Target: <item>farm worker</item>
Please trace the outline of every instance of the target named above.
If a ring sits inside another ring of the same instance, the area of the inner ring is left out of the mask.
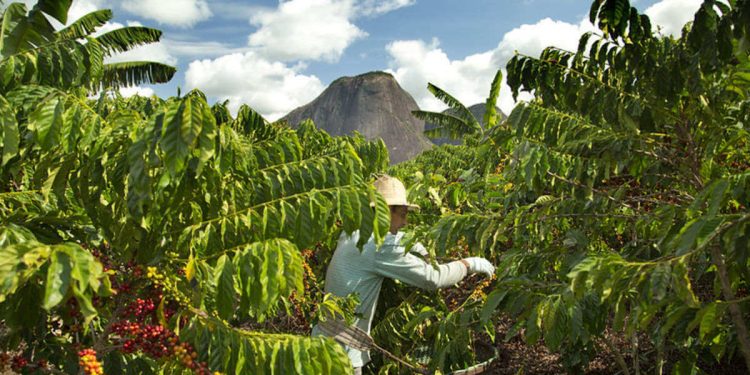
[[[375,181],[374,185],[389,206],[391,219],[390,230],[379,247],[375,243],[372,236],[360,251],[357,247],[360,232],[356,231],[349,235],[342,233],[326,273],[325,292],[343,297],[356,292],[361,300],[355,312],[362,317],[355,320],[356,326],[369,334],[383,278],[391,278],[422,289],[431,290],[453,286],[469,274],[481,273],[491,277],[495,271],[494,266],[486,259],[477,257],[465,258],[435,267],[412,253],[417,253],[423,256],[429,254],[421,243],[414,244],[408,254],[402,242],[404,233],[398,230],[406,225],[408,212],[419,207],[407,202],[405,188],[402,182],[396,178],[385,175]],[[370,359],[369,353],[344,346],[353,365],[355,374],[361,374],[361,369]],[[313,335],[323,334],[316,325],[313,329]]]

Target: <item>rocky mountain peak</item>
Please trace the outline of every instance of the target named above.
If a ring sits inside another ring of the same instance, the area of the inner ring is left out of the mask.
[[[389,149],[391,163],[397,163],[411,158],[433,145],[423,134],[424,122],[414,117],[410,112],[419,109],[413,98],[402,88],[390,73],[375,71],[352,77],[343,77],[336,80],[313,101],[292,111],[282,119],[293,126],[306,119],[310,119],[320,128],[332,135],[348,135],[357,130],[368,139],[382,138]]]

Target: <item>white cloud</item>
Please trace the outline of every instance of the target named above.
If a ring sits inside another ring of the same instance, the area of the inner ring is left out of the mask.
[[[124,97],[130,97],[136,95],[147,97],[152,97],[155,93],[153,89],[148,87],[134,86],[129,87],[123,87],[119,89],[119,93]]]
[[[576,25],[561,21],[556,21],[549,18],[545,18],[534,24],[524,24],[506,33],[497,47],[493,52],[493,62],[504,67],[508,60],[513,57],[516,51],[521,54],[537,57],[547,46],[553,46],[574,52],[577,48],[579,39],[582,34],[587,31],[593,30],[593,26],[586,20]]]
[[[107,59],[107,62],[136,61],[155,61],[167,64],[174,65],[178,64],[178,57],[187,57],[191,58],[202,57],[214,57],[233,53],[244,52],[249,49],[246,47],[240,48],[232,47],[224,43],[213,41],[189,40],[179,40],[166,38],[162,38],[159,42],[136,47],[132,50],[124,53],[117,54]],[[108,22],[96,31],[95,36],[123,27],[123,24],[115,22]],[[139,21],[127,21],[128,26],[143,26]]]
[[[299,60],[323,60],[333,62],[337,61],[349,45],[358,39],[368,35],[351,22],[355,14],[355,8],[352,0],[289,0],[281,3],[277,9],[262,11],[251,18],[251,23],[259,29],[248,37],[248,45],[257,48],[262,55],[270,59],[286,61]]]
[[[661,33],[664,35],[671,35],[677,37],[681,36],[681,31],[683,27],[688,21],[692,21],[695,13],[701,5],[702,0],[663,0],[646,9],[644,13],[649,16],[653,24],[661,26]]]
[[[331,62],[338,61],[347,47],[357,40],[369,35],[353,23],[358,17],[373,17],[415,4],[417,0],[281,0],[277,8],[271,9],[221,2],[216,6],[225,9],[237,9],[238,13],[254,12],[250,18],[250,23],[259,28],[248,37],[248,45],[254,48],[267,58],[284,61],[307,60],[321,60]]]
[[[427,83],[431,82],[449,93],[466,105],[472,105],[486,100],[491,82],[497,70],[503,68],[516,51],[531,56],[538,56],[544,48],[551,45],[570,50],[575,50],[580,35],[592,27],[587,21],[576,25],[547,18],[533,24],[522,25],[506,33],[501,41],[495,49],[471,55],[459,60],[451,60],[435,40],[430,44],[417,40],[391,42],[386,48],[391,57],[390,71],[405,90],[413,96],[421,108],[429,110],[441,110],[445,108],[444,104],[427,91]],[[506,113],[512,110],[514,103],[509,89],[505,84],[501,90],[498,106]],[[520,99],[528,99],[528,94]]]
[[[428,81],[447,91],[468,105],[476,103],[484,99],[487,93],[496,68],[491,61],[493,52],[488,52],[472,55],[460,60],[451,60],[443,50],[439,48],[437,40],[433,40],[431,45],[419,40],[410,40],[391,42],[386,48],[392,58],[391,67],[391,72],[403,88],[413,96],[421,108],[429,110],[439,110],[445,107],[442,102],[434,98],[426,89]]]
[[[357,13],[366,16],[374,16],[384,14],[400,8],[410,6],[416,3],[416,0],[362,0],[357,5]]]
[[[192,26],[198,22],[203,21],[211,17],[212,13],[206,0],[125,0],[120,4],[125,10],[133,14],[149,19],[155,20],[161,24],[165,24],[174,26],[187,28]]]
[[[211,0],[211,8],[214,13],[224,19],[237,20],[241,20],[245,21],[249,20],[252,16],[261,11],[267,10],[267,7],[251,3],[246,0]]]
[[[214,57],[236,53],[243,53],[248,51],[249,47],[233,47],[225,43],[214,41],[188,40],[180,40],[164,38],[162,40],[167,47],[170,54],[177,56],[200,57],[205,58]]]
[[[476,104],[486,99],[491,81],[497,69],[504,68],[508,61],[517,52],[525,55],[537,57],[546,46],[553,46],[575,52],[581,34],[595,29],[585,18],[578,25],[546,18],[534,24],[522,25],[506,33],[495,49],[474,54],[461,59],[451,60],[435,40],[429,44],[419,40],[395,41],[385,47],[391,58],[389,70],[403,87],[411,94],[422,108],[430,110],[441,110],[446,107],[425,89],[429,81],[455,96],[466,105]],[[663,0],[648,8],[645,12],[651,18],[653,23],[661,26],[664,34],[678,35],[684,24],[692,19],[695,12],[701,4],[702,0]],[[508,114],[514,105],[509,87],[503,85],[499,100],[499,107]],[[527,99],[531,97],[522,93],[520,99]]]
[[[368,35],[352,23],[357,17],[379,15],[413,4],[415,0],[282,0],[276,8],[262,8],[233,1],[220,1],[212,5],[219,9],[235,9],[239,15],[251,13],[250,23],[258,29],[248,37],[248,48],[234,48],[218,42],[169,40],[168,49],[174,55],[191,55],[196,46],[200,46],[203,56],[224,54],[218,58],[193,61],[185,73],[186,89],[199,88],[209,96],[219,100],[230,100],[230,110],[236,111],[241,104],[248,104],[271,120],[277,119],[297,107],[308,103],[323,91],[324,86],[316,76],[304,74],[305,65],[301,63],[292,66],[287,63],[313,60],[335,62],[339,60],[345,49],[355,41]]]
[[[69,10],[68,17],[68,24],[91,12],[98,10],[107,8],[107,4],[105,0],[74,0]]]
[[[185,76],[187,89],[198,88],[211,98],[230,101],[229,108],[235,113],[241,104],[247,104],[265,116],[268,120],[276,120],[295,108],[309,102],[322,92],[324,88],[320,80],[316,77],[299,73],[305,67],[299,64],[291,67],[279,62],[271,62],[255,52],[246,52],[227,55],[212,60],[206,59],[191,62]]]

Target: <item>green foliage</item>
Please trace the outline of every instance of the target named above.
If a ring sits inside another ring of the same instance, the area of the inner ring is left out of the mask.
[[[211,360],[211,368],[224,373],[285,374],[328,374],[345,373],[351,370],[351,365],[342,347],[330,339],[274,334],[266,334],[241,330],[228,326],[217,319],[199,316],[191,320],[181,333],[181,338],[188,341],[198,343],[197,349],[202,353],[206,353]]]
[[[463,135],[470,134],[482,133],[483,130],[479,122],[467,108],[451,95],[438,87],[430,83],[427,88],[434,96],[442,101],[449,106],[453,113],[441,113],[418,110],[411,112],[415,117],[435,125],[435,128],[426,130],[424,134],[431,138],[446,137],[453,139],[460,139]]]
[[[559,354],[569,372],[581,372],[613,330],[627,340],[647,339],[658,354],[651,364],[618,362],[621,369],[686,371],[705,364],[750,360],[747,304],[750,177],[748,161],[750,9],[748,1],[705,1],[679,39],[654,36],[650,21],[623,0],[597,0],[592,2],[591,19],[601,32],[582,35],[577,52],[548,48],[538,57],[517,55],[507,65],[507,81],[514,93],[533,92],[535,99],[517,106],[506,121],[498,121],[494,108],[501,76],[495,75],[483,127],[456,99],[431,84],[429,89],[455,111],[450,114],[417,113],[438,124],[442,133],[466,136],[463,145],[438,147],[389,171],[409,184],[409,199],[422,206],[410,241],[421,240],[438,260],[474,255],[489,257],[498,266],[497,279],[462,291],[427,294],[387,282],[381,320],[372,330],[377,342],[400,356],[441,371],[461,369],[482,361],[471,348],[480,335],[507,340],[520,335],[528,344],[542,343]],[[223,102],[211,107],[199,91],[172,98],[123,98],[106,90],[94,101],[88,95],[104,87],[169,80],[175,71],[170,66],[139,62],[104,65],[105,56],[160,39],[158,30],[133,27],[92,38],[94,31],[113,16],[107,11],[94,12],[61,30],[54,30],[47,16],[64,23],[70,2],[41,1],[29,11],[21,3],[7,6],[0,29],[0,314],[4,323],[2,346],[48,357],[57,372],[78,372],[73,346],[95,347],[111,373],[128,371],[179,373],[187,370],[178,361],[115,350],[125,339],[113,325],[132,318],[133,289],[159,292],[146,323],[166,328],[196,349],[196,359],[212,370],[228,373],[343,373],[351,367],[339,345],[330,340],[270,332],[274,318],[290,317],[301,301],[316,307],[317,320],[339,315],[351,320],[356,298],[337,298],[309,291],[318,287],[305,254],[319,255],[318,272],[339,232],[360,230],[362,240],[383,238],[389,226],[388,208],[370,182],[389,165],[383,141],[367,142],[361,135],[333,138],[307,121],[294,130],[281,123],[270,123],[246,105],[234,117]],[[504,338],[495,336],[495,322],[510,319]],[[384,372],[399,371],[398,365],[377,358]],[[664,360],[664,352],[680,359],[673,366]]]
[[[498,70],[491,84],[489,96],[486,101],[483,119],[477,119],[469,109],[448,93],[436,86],[428,83],[428,90],[437,98],[444,102],[449,108],[445,112],[411,111],[414,116],[434,126],[430,129],[426,129],[424,133],[431,138],[437,138],[446,137],[450,139],[462,139],[468,136],[483,137],[486,129],[494,127],[500,119],[496,105],[502,81],[502,71]]]
[[[750,345],[746,323],[748,319],[748,186],[748,88],[744,76],[748,69],[748,2],[705,1],[679,39],[654,35],[648,17],[637,13],[627,0],[592,2],[591,19],[600,32],[583,34],[576,53],[547,47],[539,57],[516,55],[507,65],[507,81],[516,97],[522,90],[535,94],[533,101],[518,104],[506,121],[486,131],[482,140],[467,152],[476,156],[445,157],[457,170],[441,169],[436,155],[463,149],[437,149],[394,171],[410,183],[411,197],[429,210],[417,220],[416,236],[439,256],[471,253],[491,258],[498,267],[498,278],[480,311],[481,321],[490,324],[502,316],[514,322],[505,339],[520,335],[529,344],[540,342],[561,355],[563,364],[572,372],[582,371],[598,350],[607,331],[622,332],[626,340],[648,337],[657,354],[648,363],[618,363],[622,371],[670,370],[662,354],[668,351],[684,359],[673,370],[711,363],[746,362],[750,368]],[[485,327],[475,324],[460,328],[480,331]],[[429,327],[433,321],[424,318],[418,325]],[[457,190],[465,200],[451,200]],[[433,343],[437,335],[425,339]]]
[[[331,139],[325,153],[306,155],[295,131],[279,129],[263,140],[236,133],[229,124],[218,124],[201,94],[196,92],[158,104],[148,117],[129,108],[115,109],[103,118],[85,102],[66,93],[52,90],[49,95],[34,98],[39,103],[20,128],[35,135],[25,147],[35,151],[22,160],[29,175],[41,177],[28,182],[44,194],[55,193],[47,198],[67,205],[64,211],[80,229],[93,230],[113,248],[110,256],[125,261],[132,259],[141,264],[187,262],[186,271],[198,283],[182,293],[193,297],[194,305],[229,320],[246,316],[261,321],[276,311],[280,302],[302,291],[302,263],[298,248],[308,248],[332,235],[339,220],[346,231],[358,230],[381,239],[388,229],[387,208],[363,174],[366,170],[355,147],[371,152],[367,155],[387,162],[385,147],[369,148],[360,140],[351,141]],[[43,306],[52,309],[69,289],[70,278],[52,276],[78,269],[72,255],[60,251],[50,253],[51,264]],[[5,203],[30,213],[11,216],[10,224],[18,225],[39,219],[33,209],[34,201],[8,198]],[[91,294],[98,289],[81,284],[79,292]],[[87,240],[68,232],[60,240]],[[295,352],[311,344],[298,345],[290,342]],[[17,254],[8,261],[17,262],[24,254]],[[9,194],[21,194],[25,186]],[[63,164],[54,168],[53,159]],[[334,364],[347,363],[338,358]]]
[[[490,92],[485,105],[485,112],[483,120],[483,124],[488,128],[492,128],[497,124],[499,116],[497,112],[497,101],[499,97],[500,89],[502,82],[502,71],[498,70],[491,84]]]
[[[180,340],[196,349],[195,362],[224,373],[344,373],[351,367],[341,347],[332,340],[250,331],[239,325],[259,327],[310,294],[306,282],[307,264],[300,251],[314,248],[345,231],[361,230],[364,241],[372,234],[379,242],[390,226],[387,206],[371,185],[372,178],[389,164],[384,142],[369,142],[359,135],[333,139],[310,123],[295,131],[281,124],[271,124],[247,106],[232,117],[224,103],[211,107],[199,91],[167,99],[134,97],[126,99],[106,89],[93,101],[89,89],[168,80],[175,73],[172,67],[146,62],[103,64],[104,56],[160,39],[160,31],[146,28],[125,28],[91,38],[91,34],[112,16],[110,11],[97,11],[56,32],[45,17],[63,20],[70,2],[41,2],[29,12],[22,4],[11,4],[3,15],[0,72],[0,146],[3,155],[0,173],[0,312],[5,327],[0,338],[3,351],[21,349],[23,355],[42,356],[57,372],[78,372],[74,347],[93,347],[110,373],[126,373],[130,367],[143,372],[182,373],[187,366],[168,358],[156,361],[144,352],[121,350],[128,336],[121,325],[139,317],[145,325],[158,326],[180,334]],[[351,317],[352,300],[320,296],[321,309]],[[132,311],[146,298],[156,302],[146,319]],[[158,297],[140,294],[158,291]]]
[[[149,62],[104,64],[103,58],[117,52],[123,52],[143,44],[158,42],[162,33],[158,30],[142,27],[125,27],[105,33],[97,37],[92,36],[96,29],[111,19],[112,15],[108,10],[96,11],[86,15],[61,30],[56,30],[46,17],[52,17],[63,23],[67,20],[67,13],[72,1],[40,1],[29,11],[23,3],[11,3],[4,11],[0,25],[0,87],[4,93],[25,85],[36,84],[67,89],[86,87],[96,91],[104,88],[145,83],[166,83],[175,73],[175,67]]]

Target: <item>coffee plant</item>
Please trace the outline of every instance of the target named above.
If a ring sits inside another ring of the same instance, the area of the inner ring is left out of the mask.
[[[748,218],[749,184],[748,143],[750,68],[750,2],[705,0],[679,39],[659,36],[648,19],[624,0],[598,0],[592,2],[590,19],[599,30],[582,35],[577,52],[548,47],[539,57],[516,55],[507,65],[507,81],[516,96],[521,90],[535,94],[532,101],[518,104],[506,121],[487,128],[477,146],[443,146],[391,171],[411,183],[411,198],[427,209],[415,231],[420,240],[435,249],[437,257],[467,252],[492,258],[500,270],[486,297],[457,309],[413,296],[389,310],[386,320],[375,328],[416,359],[426,349],[434,368],[459,368],[475,361],[471,354],[478,335],[485,331],[494,340],[507,340],[520,336],[529,346],[540,342],[559,355],[568,372],[581,373],[598,353],[608,352],[620,373],[722,373],[730,367],[750,369],[750,337],[748,333]],[[494,337],[494,325],[503,318],[513,321],[505,337]],[[417,332],[405,343],[392,331]],[[622,354],[612,338],[626,341],[628,351]],[[461,170],[448,170],[440,165],[457,165]]]
[[[369,142],[360,136],[333,138],[306,122],[295,130],[281,124],[271,124],[245,105],[232,117],[223,102],[211,107],[198,90],[173,98],[121,98],[114,89],[124,85],[165,82],[175,73],[173,67],[147,62],[104,64],[105,56],[159,40],[160,31],[142,27],[128,27],[92,36],[112,15],[109,10],[95,11],[57,31],[48,18],[64,24],[71,1],[39,1],[30,9],[19,3],[9,4],[2,15],[0,106],[2,163],[0,169],[0,344],[6,364],[19,372],[108,374],[127,373],[345,373],[352,367],[341,347],[332,340],[267,331],[261,323],[283,312],[290,314],[302,296],[315,297],[307,303],[321,308],[305,311],[314,319],[322,311],[350,315],[352,302],[306,291],[304,249],[314,249],[343,231],[359,230],[380,240],[388,228],[388,208],[371,185],[372,175],[389,165],[383,142]]]

